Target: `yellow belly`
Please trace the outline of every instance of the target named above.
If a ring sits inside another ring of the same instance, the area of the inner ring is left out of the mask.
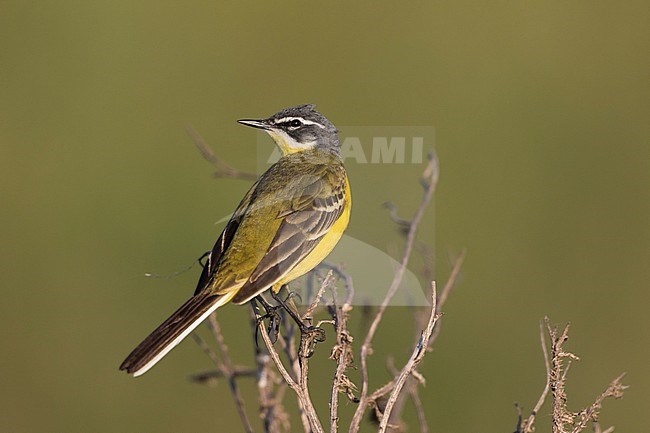
[[[343,212],[337,221],[332,226],[329,231],[322,239],[318,245],[299,263],[280,280],[273,285],[272,289],[277,292],[281,289],[282,285],[286,284],[307,273],[317,266],[321,261],[325,259],[338,243],[349,223],[351,207],[351,198],[349,182],[346,177],[345,199],[347,204]]]

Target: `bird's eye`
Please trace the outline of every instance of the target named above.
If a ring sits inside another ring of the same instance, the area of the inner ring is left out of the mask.
[[[302,125],[302,124],[299,119],[294,119],[289,122],[289,126],[294,127],[298,127]]]

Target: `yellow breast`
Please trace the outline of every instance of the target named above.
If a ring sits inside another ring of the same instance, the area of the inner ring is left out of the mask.
[[[346,205],[340,217],[333,225],[317,246],[299,263],[295,267],[273,286],[273,290],[277,292],[281,289],[282,285],[286,284],[305,274],[310,271],[329,255],[341,238],[349,223],[351,208],[351,194],[349,182],[346,175],[345,182],[345,199]]]

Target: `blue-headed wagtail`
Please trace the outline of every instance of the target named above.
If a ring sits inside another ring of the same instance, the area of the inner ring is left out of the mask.
[[[269,289],[276,293],[286,284],[310,271],[328,255],[339,241],[348,224],[351,206],[350,188],[340,151],[338,132],[335,126],[316,110],[314,105],[301,105],[280,111],[269,118],[258,120],[239,120],[239,123],[266,131],[273,139],[283,154],[252,186],[238,206],[208,256],[194,295],[133,350],[119,368],[137,377],[149,370],[214,311],[230,301],[240,305],[247,302]]]

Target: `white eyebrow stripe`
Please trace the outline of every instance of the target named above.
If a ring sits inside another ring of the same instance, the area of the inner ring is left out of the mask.
[[[325,126],[321,124],[314,121],[308,120],[301,117],[284,117],[279,119],[275,120],[275,124],[278,124],[291,121],[294,120],[298,120],[307,125],[315,125],[325,130]]]

